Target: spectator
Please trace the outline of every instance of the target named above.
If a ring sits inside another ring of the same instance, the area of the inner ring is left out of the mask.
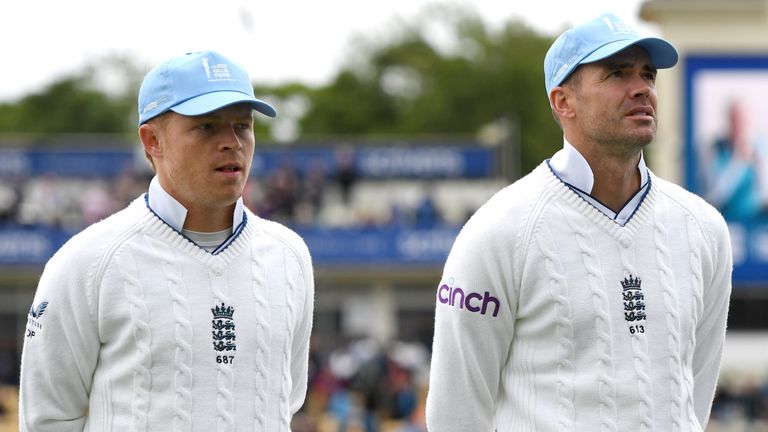
[[[20,188],[13,182],[0,182],[0,224],[10,224],[16,222],[18,215],[21,196]]]
[[[108,192],[108,187],[102,179],[92,179],[85,184],[85,187],[79,197],[79,202],[80,218],[79,224],[83,226],[87,226],[99,221],[113,213],[117,208],[114,201]]]
[[[442,222],[442,217],[431,195],[426,194],[415,210],[415,228],[430,229],[439,226]]]
[[[345,204],[349,204],[351,197],[351,192],[359,177],[356,166],[355,153],[352,147],[346,146],[342,146],[337,149],[335,154],[336,160],[336,182],[340,188],[342,199]]]
[[[294,215],[294,208],[297,201],[299,185],[299,180],[295,170],[291,165],[285,164],[274,171],[267,176],[265,201],[263,204],[263,211],[260,215],[274,220],[280,222],[286,222],[291,221]]]

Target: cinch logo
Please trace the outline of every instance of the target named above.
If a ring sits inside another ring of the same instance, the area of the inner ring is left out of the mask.
[[[442,284],[438,290],[437,297],[440,303],[466,310],[473,313],[479,313],[486,316],[489,304],[494,305],[492,317],[496,317],[499,311],[500,303],[498,299],[492,296],[487,290],[482,295],[478,293],[474,292],[465,293],[464,290],[458,287],[453,288],[446,284]]]

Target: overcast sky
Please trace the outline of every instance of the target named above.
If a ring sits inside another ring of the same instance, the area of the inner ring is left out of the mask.
[[[254,81],[271,84],[293,80],[315,85],[327,82],[345,61],[354,37],[386,36],[398,21],[406,21],[423,12],[425,7],[439,3],[463,5],[474,10],[493,29],[514,18],[521,19],[540,31],[555,35],[567,24],[589,19],[606,11],[616,13],[645,33],[658,34],[655,26],[640,21],[638,15],[642,0],[582,0],[576,1],[550,0],[449,0],[438,2],[430,0],[277,0],[273,1],[247,0],[139,0],[123,1],[101,0],[5,1],[0,14],[0,37],[4,51],[4,61],[0,69],[0,101],[8,101],[37,90],[61,75],[79,71],[84,64],[112,53],[131,56],[140,64],[152,65],[169,57],[192,51],[212,49],[222,52],[248,69]]]

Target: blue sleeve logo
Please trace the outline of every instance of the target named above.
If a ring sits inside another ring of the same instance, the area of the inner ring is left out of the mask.
[[[36,308],[33,303],[28,314],[29,316],[27,321],[26,336],[27,338],[31,338],[35,336],[38,331],[42,330],[42,325],[40,324],[39,319],[44,313],[47,307],[48,303],[47,301],[42,301]]]
[[[36,319],[41,317],[45,311],[47,307],[48,303],[47,301],[42,301],[36,308],[33,304],[29,312],[29,314],[31,317]]]

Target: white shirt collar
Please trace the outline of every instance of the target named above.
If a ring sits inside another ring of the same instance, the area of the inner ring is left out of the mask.
[[[648,172],[642,152],[638,165],[641,177],[641,188],[619,213],[615,213],[590,195],[594,185],[594,174],[586,159],[579,153],[577,149],[564,138],[564,146],[549,160],[549,165],[557,177],[567,184],[586,200],[603,213],[621,225],[626,224],[639,206],[647,190],[648,184]]]
[[[587,193],[591,193],[594,183],[594,173],[586,160],[575,147],[564,138],[564,144],[563,149],[554,154],[550,161],[550,165],[557,176],[566,183],[578,189]],[[642,152],[637,166],[640,172],[641,178],[641,188],[648,182],[648,175],[646,166]]]
[[[150,209],[169,225],[181,233],[186,217],[187,209],[163,189],[156,175],[151,181],[149,187],[148,202]],[[241,196],[237,201],[234,209],[232,227],[233,230],[241,224],[243,219],[243,201]]]

